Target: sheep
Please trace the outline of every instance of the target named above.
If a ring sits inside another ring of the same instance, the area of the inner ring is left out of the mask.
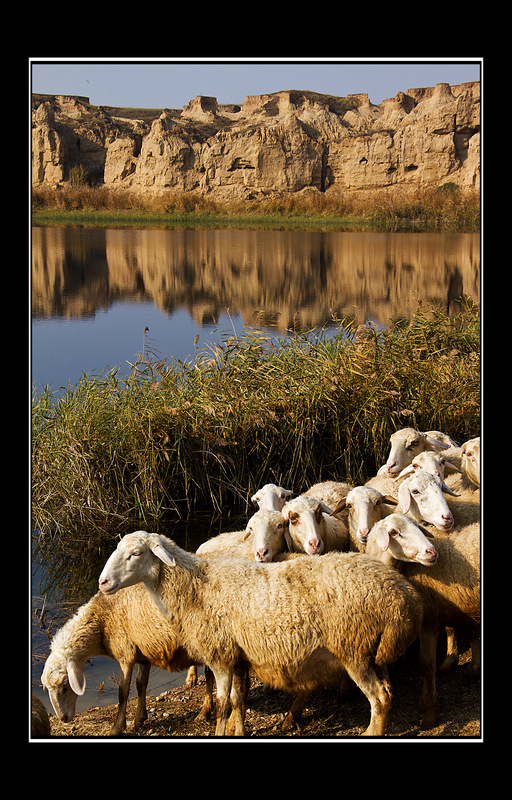
[[[433,451],[423,451],[413,458],[412,462],[399,473],[396,480],[403,479],[417,470],[422,469],[438,477],[442,482],[448,474],[453,473],[461,474],[461,469],[446,458],[445,456]]]
[[[452,490],[430,473],[424,470],[418,470],[401,482],[397,489],[393,484],[393,479],[383,475],[376,476],[368,481],[365,485],[375,488],[381,492],[397,498],[398,502],[398,511],[413,517],[418,521],[424,521],[432,524],[439,530],[448,531],[454,526],[454,517],[443,492],[456,496]]]
[[[246,558],[254,558],[257,562],[272,561],[276,554],[293,548],[288,529],[288,522],[280,512],[259,509],[249,520],[245,530],[222,533],[204,542],[197,548],[196,553],[200,555],[208,554],[223,553]]]
[[[420,452],[426,450],[443,450],[452,447],[457,447],[456,443],[445,434],[437,431],[431,431],[423,433],[413,428],[404,428],[393,433],[390,437],[391,448],[385,465],[381,467],[378,474],[387,474],[391,476],[396,476],[411,463],[412,459]]]
[[[343,509],[348,509],[348,524],[350,543],[350,549],[365,552],[367,538],[370,531],[375,523],[392,512],[392,507],[397,505],[398,500],[389,495],[384,495],[372,487],[364,486],[356,486],[343,498],[339,502],[334,508],[331,516],[338,515]]]
[[[480,437],[476,437],[467,441],[463,444],[461,449],[462,457],[462,467],[470,482],[476,487],[480,487]]]
[[[121,670],[117,715],[108,736],[119,736],[126,728],[126,710],[133,667],[139,665],[137,680],[138,703],[132,730],[138,730],[147,718],[146,693],[151,664],[172,672],[182,670],[197,663],[180,644],[179,637],[164,616],[160,613],[142,584],[127,588],[113,597],[99,591],[86,603],[58,630],[52,640],[50,653],[45,663],[41,679],[44,688],[48,690],[52,705],[58,718],[64,722],[71,721],[75,713],[77,696],[84,693],[86,685],[84,663],[92,656],[106,656],[117,661]],[[209,687],[201,713],[205,719],[211,708],[213,687]]]
[[[469,630],[472,638],[472,669],[476,672],[479,666],[480,600],[480,531],[477,525],[447,535],[437,534],[431,539],[423,537],[423,552],[420,537],[427,532],[419,526],[420,532],[416,532],[416,543],[412,547],[404,538],[404,528],[411,530],[411,519],[398,514],[392,514],[379,522],[373,527],[368,538],[366,553],[388,565],[393,565],[407,578],[420,594],[424,608],[423,624],[420,636],[420,661],[423,673],[423,689],[421,705],[425,709],[421,724],[422,729],[431,728],[435,723],[438,711],[438,703],[436,691],[436,652],[439,626],[463,626]],[[424,549],[431,550],[430,560],[424,558]],[[437,555],[436,559],[433,554],[432,549]]]
[[[332,509],[321,500],[315,497],[307,495],[301,495],[287,502],[283,507],[282,513],[289,521],[289,535],[293,545],[293,551],[304,552],[310,555],[317,555],[334,550],[348,551],[349,547],[349,535],[346,523],[342,520],[330,516]]]
[[[292,491],[283,488],[270,483],[263,486],[251,497],[251,501],[258,504],[259,508],[268,510],[281,511],[287,497],[292,494]]]
[[[48,713],[41,700],[33,694],[31,696],[31,738],[47,738],[51,736],[51,728]]]
[[[138,531],[124,536],[107,561],[99,577],[99,589],[107,595],[142,581],[160,610],[179,633],[185,649],[211,668],[217,684],[217,716],[216,735],[225,736],[230,689],[235,735],[244,735],[243,703],[240,686],[242,673],[249,667],[273,687],[292,691],[318,687],[318,671],[338,660],[369,701],[371,709],[370,723],[363,735],[384,735],[391,701],[391,692],[387,667],[401,655],[419,634],[423,613],[418,593],[397,571],[359,553],[329,553],[320,558],[302,556],[277,563],[260,564],[244,559],[191,555],[162,535]]]

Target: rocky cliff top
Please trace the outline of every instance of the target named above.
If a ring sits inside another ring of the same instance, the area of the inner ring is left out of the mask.
[[[339,97],[301,90],[285,90],[269,94],[245,97],[243,104],[219,104],[215,97],[197,96],[181,109],[130,109],[92,105],[87,97],[34,94],[32,98],[33,120],[33,184],[38,185],[61,185],[70,179],[72,168],[80,165],[92,183],[138,191],[195,191],[228,197],[311,190],[334,192],[377,189],[394,186],[415,187],[450,182],[466,187],[478,187],[480,155],[480,82],[455,85],[439,84],[434,87],[410,89],[375,105],[365,93]]]

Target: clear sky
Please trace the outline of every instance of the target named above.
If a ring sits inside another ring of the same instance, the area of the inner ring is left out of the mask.
[[[269,93],[289,89],[299,89],[340,96],[363,92],[367,93],[371,102],[377,104],[407,89],[434,86],[438,83],[456,84],[480,79],[484,60],[477,56],[465,59],[399,60],[313,60],[298,58],[294,60],[205,60],[195,59],[175,61],[171,60],[81,60],[29,59],[31,90],[36,93],[86,95],[94,105],[152,108],[181,108],[197,95],[215,96],[219,103],[243,103],[245,96]]]

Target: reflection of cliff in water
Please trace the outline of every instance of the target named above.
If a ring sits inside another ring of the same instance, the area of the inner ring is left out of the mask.
[[[54,228],[34,228],[32,236],[32,306],[35,317],[87,317],[119,300],[151,300],[168,314],[179,308],[186,308],[199,325],[217,318],[227,308],[249,323],[275,321],[282,330],[296,322],[308,327],[322,326],[334,315],[352,315],[359,320],[369,318],[385,323],[397,314],[409,315],[420,301],[440,304],[449,311],[457,308],[457,299],[463,294],[480,299],[480,238],[478,234],[417,234],[210,230],[93,230]]]

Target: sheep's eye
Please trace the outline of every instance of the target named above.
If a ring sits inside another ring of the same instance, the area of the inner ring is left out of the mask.
[[[414,487],[411,491],[412,494],[417,495],[420,493],[418,489],[414,489]]]
[[[289,515],[290,522],[294,525],[296,525],[299,519],[299,515],[298,514],[294,512],[290,512]]]
[[[350,510],[348,511],[353,511],[353,505],[350,503],[346,503],[346,508]]]
[[[142,551],[140,550],[134,550],[130,553],[129,558],[130,558],[133,556],[137,557],[141,555]]]

